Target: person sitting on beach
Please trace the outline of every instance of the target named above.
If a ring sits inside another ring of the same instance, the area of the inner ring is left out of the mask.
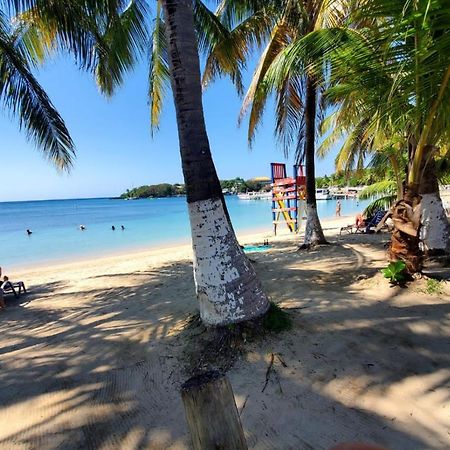
[[[24,283],[21,281],[12,283],[7,276],[4,276],[2,281],[0,283],[0,308],[5,308],[6,304],[3,297],[6,292],[11,291],[14,295],[17,298],[22,292],[26,293],[26,289]],[[0,266],[0,278],[2,274],[2,269]],[[18,289],[18,292],[15,290]]]
[[[3,292],[10,290],[13,292],[15,297],[17,297],[17,294],[15,289],[12,283],[10,282],[8,277],[4,275],[2,283],[0,287]]]
[[[26,289],[23,281],[12,283],[7,276],[3,276],[3,282],[0,287],[0,288],[3,294],[4,293],[8,291],[12,291],[12,292],[16,298],[20,296],[22,292],[26,293]],[[15,290],[18,289],[18,292]]]
[[[358,213],[355,219],[355,224],[358,229],[364,227],[365,225],[365,220],[363,214],[359,213]]]

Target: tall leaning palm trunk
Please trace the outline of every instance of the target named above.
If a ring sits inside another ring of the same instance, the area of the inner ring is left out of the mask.
[[[209,325],[223,325],[247,320],[260,316],[267,311],[269,304],[253,269],[238,243],[230,221],[212,158],[203,113],[199,61],[191,0],[164,0],[163,5],[168,44],[171,81],[176,111],[182,165],[186,189],[194,256],[194,276],[202,321]]]
[[[327,242],[325,238],[317,212],[315,174],[315,142],[316,120],[317,88],[313,78],[307,75],[306,86],[305,125],[305,144],[304,149],[306,176],[306,186],[307,196],[306,200],[307,210],[307,217],[303,247],[309,247],[313,245],[326,244]]]

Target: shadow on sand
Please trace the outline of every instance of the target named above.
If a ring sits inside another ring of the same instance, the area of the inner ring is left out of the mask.
[[[9,424],[0,431],[0,448],[81,449],[137,449],[190,448],[179,391],[185,376],[182,368],[183,350],[190,336],[185,326],[190,314],[197,312],[189,260],[155,270],[94,276],[92,281],[110,279],[115,288],[72,290],[69,281],[35,286],[29,295],[30,307],[9,309],[1,316],[0,375],[0,423]],[[368,391],[382,396],[407,379],[436,376],[418,396],[424,396],[449,384],[448,376],[437,376],[449,370],[448,339],[443,326],[448,326],[450,304],[443,302],[399,306],[395,305],[396,289],[379,301],[362,301],[363,290],[355,289],[354,283],[364,277],[374,277],[377,263],[351,247],[338,245],[300,254],[292,246],[276,243],[270,252],[251,256],[267,290],[274,301],[289,309],[294,322],[293,330],[250,345],[249,355],[239,360],[229,374],[240,409],[245,402],[242,418],[250,448],[289,449],[325,449],[337,442],[356,440],[375,442],[397,450],[440,448],[432,426],[426,428],[427,421],[417,417],[414,429],[409,430],[394,419],[376,413],[371,408],[356,407],[357,398]],[[262,393],[270,351],[282,355],[287,367],[276,366],[267,389]],[[322,271],[309,266],[335,260],[336,270]],[[432,326],[425,334],[417,327],[425,317]],[[136,284],[115,286],[132,276]],[[380,241],[368,243],[381,250]],[[352,393],[346,400],[346,388]],[[435,424],[437,430],[447,425]],[[333,394],[340,389],[343,395]]]

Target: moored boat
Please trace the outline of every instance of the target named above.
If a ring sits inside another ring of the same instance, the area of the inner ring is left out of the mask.
[[[330,193],[328,189],[316,189],[316,200],[327,200],[331,198],[330,195]]]

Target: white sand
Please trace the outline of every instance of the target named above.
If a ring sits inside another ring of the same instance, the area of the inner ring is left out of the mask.
[[[405,289],[390,287],[377,270],[385,264],[382,243],[388,235],[353,235],[336,237],[336,228],[353,220],[345,218],[326,223],[327,233],[338,244],[306,253],[295,252],[298,239],[285,235],[269,239],[274,246],[269,252],[249,255],[271,299],[290,311],[294,329],[249,346],[249,352],[228,374],[234,390],[241,416],[250,449],[327,449],[335,443],[348,440],[366,440],[397,450],[450,448],[450,290],[446,285],[442,294],[425,294],[425,280]],[[192,277],[190,246],[184,246],[37,269],[33,272],[10,274],[25,280],[30,291],[21,304],[12,301],[6,311],[0,312],[0,449],[184,449],[190,446],[178,389],[184,378],[179,362],[185,344],[180,337],[187,320],[197,309]],[[276,354],[270,381],[262,394],[270,353]],[[260,242],[271,233],[242,237],[240,243]]]

